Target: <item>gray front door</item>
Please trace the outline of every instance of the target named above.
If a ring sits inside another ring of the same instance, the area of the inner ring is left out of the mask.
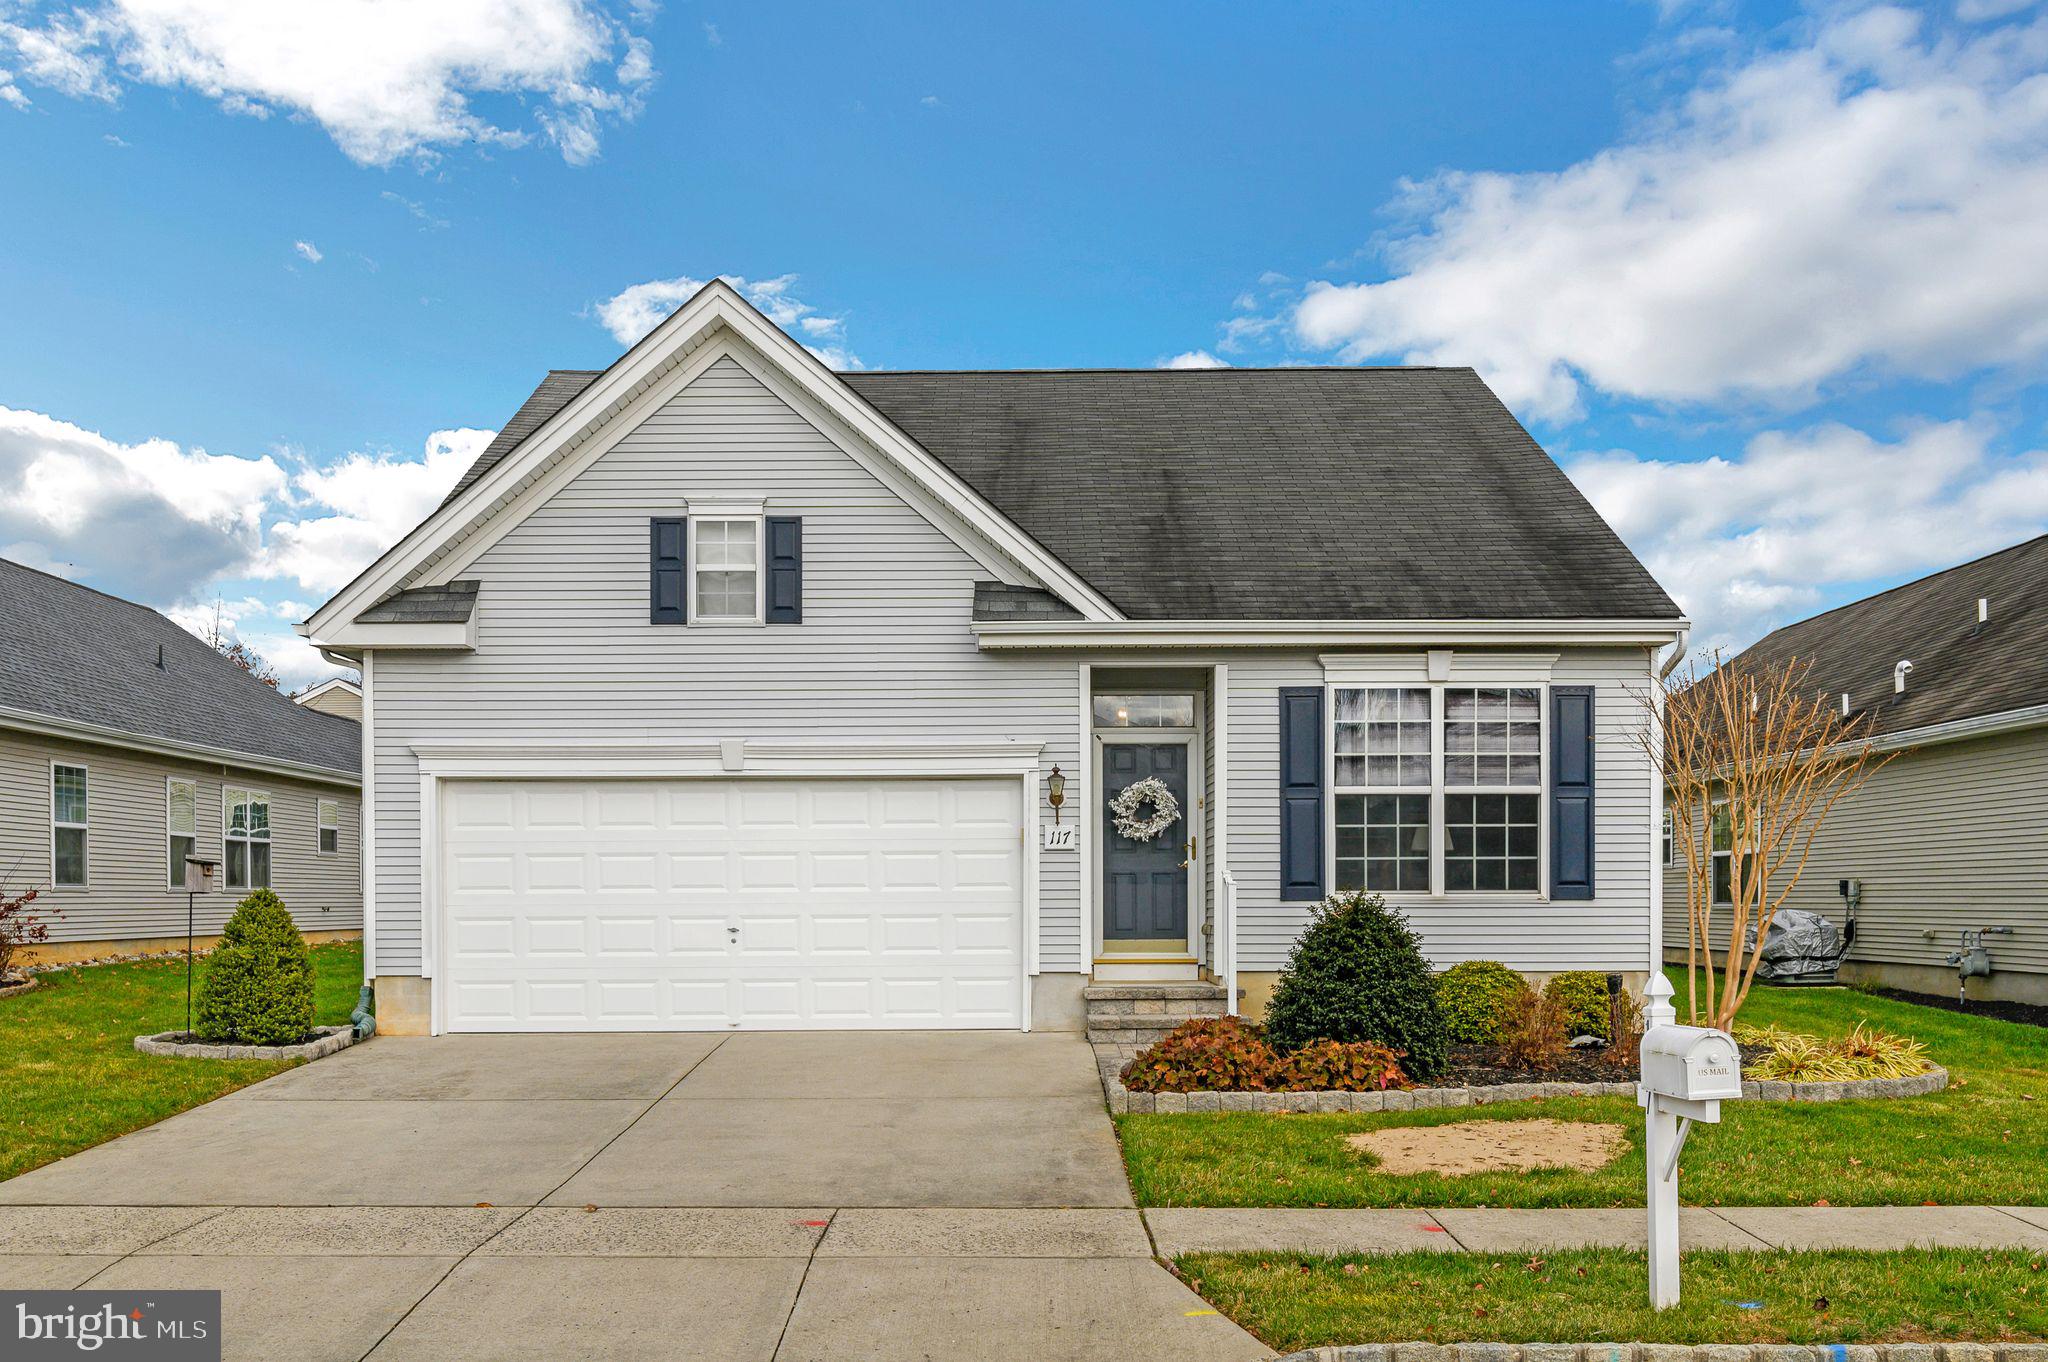
[[[1188,929],[1189,886],[1187,869],[1190,807],[1188,772],[1190,745],[1185,740],[1155,742],[1106,742],[1102,744],[1103,795],[1102,816],[1104,935],[1107,940],[1172,940],[1185,943]],[[1182,813],[1179,820],[1152,839],[1140,842],[1125,838],[1116,832],[1108,801],[1136,781],[1155,776],[1167,784]]]

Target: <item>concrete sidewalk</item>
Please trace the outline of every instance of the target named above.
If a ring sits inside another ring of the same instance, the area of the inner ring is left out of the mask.
[[[1529,1253],[1584,1247],[1645,1248],[1647,1215],[1643,1209],[1453,1209],[1429,1210],[1211,1208],[1153,1208],[1142,1212],[1161,1258],[1193,1252],[1288,1251],[1327,1254],[1383,1254],[1413,1251]],[[1897,1249],[1923,1247],[2048,1250],[2048,1207],[1907,1206],[1903,1207],[1760,1207],[1686,1208],[1681,1211],[1681,1246],[1685,1249]]]

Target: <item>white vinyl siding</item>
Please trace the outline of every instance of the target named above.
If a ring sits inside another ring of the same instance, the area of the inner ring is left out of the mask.
[[[970,631],[973,583],[993,574],[730,358],[720,360],[469,565],[460,575],[481,581],[474,654],[378,653],[374,667],[377,973],[410,974],[421,971],[419,772],[414,743],[471,739],[706,741],[752,737],[824,742],[951,742],[1011,738],[1044,744],[1040,771],[1080,771],[1078,673],[1072,657],[981,654]],[[766,499],[766,513],[804,518],[804,626],[790,629],[670,629],[647,623],[648,521],[687,504]],[[1065,972],[1085,968],[1077,853],[1045,853],[1039,860],[1040,969]]]
[[[1838,882],[1849,877],[1863,881],[1857,933],[1848,962],[1930,967],[1954,976],[1945,959],[1964,928],[2011,925],[2014,934],[1988,939],[1996,971],[2048,972],[2048,726],[1993,737],[1931,746],[1901,753],[1831,811],[1786,906],[1822,914],[1841,927],[1846,913]],[[1681,851],[1665,874],[1664,907],[1666,957],[1683,961],[1687,940],[1686,860]],[[1714,948],[1725,950],[1729,912],[1715,913]],[[1695,838],[1707,833],[1695,818]]]
[[[1566,648],[1551,669],[1552,685],[1595,685],[1595,898],[1589,901],[1537,902],[1525,894],[1387,892],[1387,900],[1407,913],[1433,963],[1441,967],[1467,959],[1494,959],[1521,970],[1642,970],[1648,962],[1651,795],[1648,766],[1633,736],[1642,719],[1638,697],[1648,685],[1648,652],[1634,648]],[[1311,904],[1279,900],[1279,756],[1278,690],[1288,686],[1321,686],[1326,677],[1316,656],[1265,654],[1231,659],[1229,667],[1229,860],[1238,887],[1240,967],[1248,972],[1278,970],[1307,918]]]
[[[360,874],[354,856],[318,858],[311,835],[318,797],[339,801],[345,842],[355,845],[361,804],[355,789],[228,769],[105,746],[68,742],[0,728],[0,879],[9,889],[51,884],[51,762],[89,766],[90,886],[48,896],[62,912],[47,919],[54,943],[184,936],[186,896],[167,876],[167,779],[195,782],[199,855],[217,857],[221,843],[222,784],[266,787],[272,796],[272,817],[281,832],[274,849],[272,884],[304,931],[353,931],[361,928]],[[214,891],[197,898],[195,925],[200,934],[217,934],[241,894],[230,894],[217,874]],[[282,834],[291,827],[303,830],[296,838]]]

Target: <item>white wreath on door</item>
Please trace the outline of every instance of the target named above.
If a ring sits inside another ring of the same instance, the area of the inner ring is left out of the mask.
[[[1109,808],[1113,815],[1113,826],[1119,835],[1129,840],[1143,842],[1155,839],[1180,818],[1180,808],[1171,790],[1164,781],[1156,777],[1147,777],[1124,788],[1109,801]],[[1152,810],[1149,816],[1139,816],[1148,803]]]

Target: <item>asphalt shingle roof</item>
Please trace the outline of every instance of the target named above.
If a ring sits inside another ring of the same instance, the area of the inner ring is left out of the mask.
[[[845,383],[1133,619],[1561,619],[1676,618],[1678,608],[1552,460],[1470,368],[1298,368],[1269,370],[908,372],[842,373]],[[552,371],[456,486],[465,488],[597,377],[590,371]]]
[[[1871,714],[1874,733],[1890,733],[2048,703],[2048,534],[1779,629],[1730,661],[1737,668],[1781,666],[1796,657],[1810,664],[1809,681],[1830,697],[1849,693],[1853,712]],[[1900,660],[1913,661],[1905,696],[1894,696],[1893,669]],[[1977,600],[1988,599],[1988,623],[1977,626]]]
[[[168,742],[329,769],[354,780],[360,771],[361,728],[357,722],[302,706],[254,678],[177,624],[149,609],[0,558],[0,707]]]
[[[474,580],[459,580],[442,585],[412,588],[395,593],[361,612],[358,618],[365,623],[464,623],[469,619],[475,608],[479,583]]]

